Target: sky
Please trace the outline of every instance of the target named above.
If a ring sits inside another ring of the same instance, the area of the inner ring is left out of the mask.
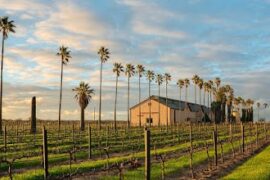
[[[172,80],[169,84],[169,98],[178,98],[178,89],[175,82],[180,78],[191,78],[195,73],[205,80],[221,77],[222,84],[229,84],[235,89],[235,95],[253,99],[257,102],[270,103],[269,92],[270,82],[267,76],[270,72],[270,0],[147,0],[94,0],[90,1],[78,0],[0,0],[0,16],[7,16],[16,23],[16,34],[10,34],[5,42],[3,116],[7,119],[29,119],[31,111],[30,105],[32,96],[37,96],[37,116],[41,119],[56,120],[58,111],[60,75],[60,58],[56,56],[59,46],[64,45],[70,49],[72,58],[64,68],[62,118],[66,120],[76,120],[80,118],[80,112],[78,104],[74,98],[73,88],[83,81],[87,82],[95,90],[95,94],[86,111],[86,119],[93,119],[94,109],[98,118],[99,74],[100,62],[97,52],[100,46],[108,47],[111,54],[109,59],[104,65],[103,78],[102,119],[113,119],[115,84],[115,75],[112,71],[113,62],[119,62],[123,64],[131,63],[135,65],[142,64],[148,69],[152,70],[156,73],[168,73],[172,74]],[[127,119],[127,77],[123,74],[119,78],[118,110],[117,119],[122,120]],[[138,76],[131,78],[131,106],[138,103]],[[147,81],[143,76],[142,81],[142,98],[147,98]],[[188,91],[188,100],[194,103],[194,88],[192,84]],[[268,118],[270,114],[269,109],[262,109],[260,111],[260,116]],[[157,85],[153,82],[152,89],[152,94],[157,95]],[[164,83],[161,90],[161,95],[165,96]]]

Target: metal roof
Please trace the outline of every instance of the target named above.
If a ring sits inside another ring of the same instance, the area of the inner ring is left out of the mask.
[[[166,101],[166,97],[164,97],[152,95],[151,98],[152,100],[156,100],[156,101],[161,103],[165,105],[165,106],[167,105],[172,109],[179,110],[179,108],[182,112],[184,110],[186,102],[184,101],[180,101],[175,99],[167,98],[167,104]],[[187,105],[190,111],[193,112],[197,112],[202,111],[207,113],[211,111],[210,110],[208,107],[201,105],[193,103],[187,102]],[[146,99],[140,103],[141,104],[150,99],[148,98]],[[138,104],[134,106],[129,109],[132,109],[138,106],[140,104]]]

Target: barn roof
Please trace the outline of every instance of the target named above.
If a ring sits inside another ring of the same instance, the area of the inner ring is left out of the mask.
[[[175,99],[167,98],[167,103],[169,108],[174,109],[179,110],[179,109],[183,111],[185,107],[185,101],[180,101]],[[210,109],[205,106],[204,106],[197,104],[189,102],[187,102],[188,107],[191,112],[197,112],[202,111],[207,113],[210,112]],[[161,103],[166,106],[166,97],[157,96],[153,95],[152,97],[151,95],[151,99]],[[150,99],[148,98],[146,99],[140,103],[141,104]],[[140,104],[138,104],[134,106],[129,109],[132,109],[138,106]]]

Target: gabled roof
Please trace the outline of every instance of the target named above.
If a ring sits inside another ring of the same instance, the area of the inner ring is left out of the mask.
[[[175,99],[167,98],[167,105],[172,109],[179,110],[179,108],[182,112],[185,108],[186,101],[180,101]],[[202,111],[207,113],[210,112],[210,109],[205,106],[200,105],[198,104],[187,102],[187,105],[190,111],[193,112],[197,112]],[[154,100],[161,103],[162,104],[166,106],[166,97],[164,97],[152,95],[150,98],[152,99],[150,100]],[[145,102],[149,100],[149,98],[146,99],[140,103],[130,108],[131,109],[132,109]]]

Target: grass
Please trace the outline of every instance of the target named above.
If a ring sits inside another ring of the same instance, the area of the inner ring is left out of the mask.
[[[267,148],[262,151],[262,152],[255,156],[250,159],[242,165],[238,167],[234,170],[228,175],[222,178],[224,180],[235,180],[239,179],[254,180],[269,180],[270,178],[270,146],[267,147]]]

